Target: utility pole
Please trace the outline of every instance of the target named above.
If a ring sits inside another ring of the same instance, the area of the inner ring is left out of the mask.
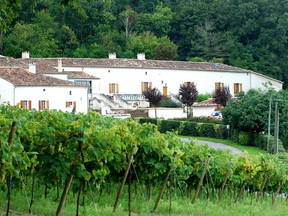
[[[269,100],[269,109],[268,124],[268,129],[267,144],[267,152],[269,152],[269,144],[271,133],[271,118],[272,104],[272,95]]]
[[[276,101],[275,104],[275,127],[274,131],[275,145],[275,151],[276,155],[278,153],[279,145],[278,141],[279,139],[278,140],[279,136],[279,114],[278,101]]]

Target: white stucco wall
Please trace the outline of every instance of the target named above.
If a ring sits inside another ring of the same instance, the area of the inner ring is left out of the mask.
[[[282,89],[283,88],[283,84],[271,79],[272,80],[267,80],[267,78],[266,78],[260,74],[253,74],[252,72],[251,77],[251,82],[252,88],[258,88],[263,89],[267,88],[263,85],[266,83],[271,83],[273,88],[278,91]]]
[[[215,90],[215,82],[220,82],[229,87],[232,96],[234,92],[234,83],[242,83],[243,91],[247,91],[251,88],[259,88],[263,86],[262,83],[267,83],[270,79],[265,78],[265,77],[246,72],[226,72],[204,71],[174,70],[154,69],[128,68],[111,68],[81,67],[82,70],[87,73],[100,78],[99,88],[101,93],[109,94],[109,83],[119,83],[119,94],[141,94],[141,82],[152,82],[152,87],[155,87],[162,91],[164,86],[167,85],[169,94],[177,94],[181,83],[188,82],[194,82],[200,94],[211,93]],[[65,71],[79,71],[80,67],[69,67],[65,67]],[[282,84],[273,81],[272,84],[279,86]]]
[[[213,113],[217,106],[210,106],[204,107],[204,106],[202,107],[193,107],[193,116],[196,117],[207,117],[211,116],[212,112]]]
[[[10,83],[5,80],[0,78],[0,104],[8,103],[12,105],[14,105],[14,88],[13,84]]]
[[[31,100],[32,104],[32,109],[38,110],[39,106],[38,104],[39,100],[49,100],[49,109],[52,109],[65,111],[67,110],[66,106],[66,102],[70,101],[72,102],[76,101],[76,112],[81,112],[86,113],[88,110],[88,99],[87,88],[77,87],[50,87],[52,86],[47,87],[43,86],[44,87],[15,87],[15,101],[17,105],[22,100]],[[70,96],[70,90],[73,93]]]
[[[167,119],[180,118],[186,118],[187,116],[187,115],[183,110],[183,108],[156,108],[157,110],[157,118]],[[155,118],[155,109],[153,108],[147,108],[148,110],[148,116],[151,118]]]

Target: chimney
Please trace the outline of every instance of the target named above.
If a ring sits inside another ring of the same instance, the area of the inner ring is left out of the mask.
[[[58,59],[58,65],[57,69],[58,67],[58,72],[62,72],[63,70],[62,63],[62,59]]]
[[[116,53],[109,53],[109,59],[116,59],[117,58]]]
[[[140,60],[146,60],[145,55],[145,53],[138,53],[137,55],[137,59]]]
[[[30,55],[28,51],[24,51],[23,53],[22,51],[22,59],[29,59],[30,57]]]
[[[30,73],[36,74],[36,63],[32,62],[33,63],[29,63],[29,69],[28,69]]]

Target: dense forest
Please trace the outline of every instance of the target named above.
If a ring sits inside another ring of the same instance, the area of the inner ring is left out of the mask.
[[[287,38],[288,34],[288,0],[282,0],[60,0],[0,0],[0,53],[7,56],[20,57],[22,51],[29,50],[32,57],[81,57],[106,58],[109,52],[117,52],[117,57],[126,58],[134,58],[138,52],[145,52],[148,59],[182,60],[197,61],[209,61],[220,62],[253,70],[287,82],[288,78],[286,71],[288,60]]]

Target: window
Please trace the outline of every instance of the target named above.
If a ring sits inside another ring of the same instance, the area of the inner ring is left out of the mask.
[[[141,91],[143,92],[149,88],[152,88],[152,82],[141,82]]]
[[[86,80],[75,80],[75,83],[87,86],[90,87],[88,89],[88,93],[91,94],[92,94],[92,81]]]
[[[115,83],[110,83],[109,86],[109,94],[118,94],[119,92],[119,84]]]
[[[45,109],[49,109],[49,101],[44,100],[40,100],[39,103],[39,111],[41,111]]]
[[[76,102],[74,101],[67,101],[66,104],[66,111],[69,112],[74,112],[72,113],[76,112]]]
[[[215,82],[215,90],[220,88],[224,88],[224,83],[219,82]]]
[[[238,93],[242,92],[242,83],[234,83],[234,95],[238,94]]]
[[[24,109],[28,109],[31,110],[32,104],[31,100],[27,101],[29,100],[21,100],[20,103],[20,107]]]

